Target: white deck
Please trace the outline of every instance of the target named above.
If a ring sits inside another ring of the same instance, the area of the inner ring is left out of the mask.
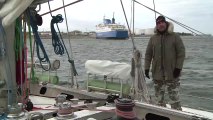
[[[178,111],[173,109],[172,110],[168,104],[167,107],[162,107],[154,105],[138,102],[136,102],[136,109],[139,109],[140,110],[139,114],[142,111],[143,111],[143,115],[140,114],[137,115],[141,116],[139,115],[144,116],[144,114],[149,113],[149,111],[152,111],[153,113],[157,113],[157,114],[162,116],[166,116],[170,118],[174,118],[172,119],[170,120],[192,120],[190,119],[197,120],[196,118],[203,118],[205,120],[213,120],[213,113],[205,111],[199,110],[183,107],[182,106],[183,111]],[[198,119],[199,120],[201,119]]]
[[[183,111],[178,111],[168,108],[161,107],[149,104],[138,102],[136,102],[136,110],[137,114],[140,118],[144,118],[145,114],[150,113],[151,110],[153,112],[151,113],[156,113],[159,115],[167,115],[167,117],[171,118],[171,120],[175,119],[176,120],[187,120],[194,119],[196,120],[196,118],[199,120],[198,118],[206,118],[206,120],[213,120],[213,113],[212,113],[205,111],[199,110],[183,107]],[[103,110],[113,110],[114,108],[115,107],[100,106],[102,107],[97,107],[97,110],[83,110],[75,112],[73,116],[66,119],[73,120],[77,119],[80,120],[85,120],[90,118],[94,118],[100,120],[100,119],[104,119],[112,117],[115,113]],[[30,96],[30,98],[34,104],[35,107],[40,107],[44,109],[36,111],[41,113],[46,114],[49,112],[53,112],[56,111],[57,108],[53,106],[55,103],[55,99],[53,98],[49,98],[34,96]],[[50,118],[47,120],[57,120],[57,118]]]
[[[65,119],[73,120],[77,120],[75,119],[81,120],[85,120],[90,118],[94,118],[99,120],[100,119],[104,119],[112,117],[115,114],[111,112],[105,112],[106,109],[106,111],[114,109],[114,107],[110,107],[102,106],[101,107],[97,107],[97,110],[83,110],[75,112],[73,113],[75,114],[70,117]],[[57,107],[52,106],[55,104],[55,99],[53,98],[49,98],[34,96],[30,96],[31,101],[34,103],[34,107],[41,108],[44,110],[37,110],[35,111],[40,112],[44,114],[45,114],[52,111],[57,111]],[[58,120],[58,118],[56,117],[54,118],[50,118],[47,120]],[[81,102],[79,102],[79,104],[84,104]],[[73,106],[75,106],[74,104]]]

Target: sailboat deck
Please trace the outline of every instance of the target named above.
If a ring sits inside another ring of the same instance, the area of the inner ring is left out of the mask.
[[[175,119],[176,120],[188,120],[193,119],[198,120],[202,118],[203,119],[209,120],[213,119],[213,113],[212,113],[205,111],[193,109],[185,107],[183,107],[183,111],[179,111],[168,108],[161,107],[153,105],[140,102],[136,102],[136,108],[135,106],[136,113],[139,118],[145,118],[145,116],[149,113],[154,113],[158,115],[164,116],[170,118],[171,120]],[[71,119],[75,120],[76,119],[84,120],[90,118],[94,118],[99,120],[102,119],[106,119],[110,118],[115,115],[114,111],[113,113],[114,107],[104,106],[100,106],[95,109],[87,110],[89,109],[84,109],[80,111],[76,111],[75,110],[74,115],[66,119]],[[57,107],[54,106],[55,102],[55,100],[54,98],[50,98],[37,96],[30,96],[31,101],[34,103],[34,107],[38,108],[42,108],[34,111],[32,112],[40,112],[45,115],[45,119],[54,120],[59,119],[56,117],[52,117],[54,113],[58,112],[57,111]],[[85,103],[80,102],[79,103],[77,106],[81,106]],[[76,107],[76,105],[73,105],[73,107]]]

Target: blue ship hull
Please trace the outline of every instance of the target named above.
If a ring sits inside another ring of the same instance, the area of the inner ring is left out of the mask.
[[[110,31],[106,32],[96,32],[96,38],[99,39],[103,38],[108,39],[125,39],[129,37],[128,35],[128,31]]]

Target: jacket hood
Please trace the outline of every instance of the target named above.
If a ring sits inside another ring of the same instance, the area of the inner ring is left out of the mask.
[[[169,34],[174,32],[174,27],[173,23],[169,22],[167,22],[168,24],[167,34],[168,32]],[[157,34],[158,33],[157,28],[155,25],[154,32],[155,33]]]

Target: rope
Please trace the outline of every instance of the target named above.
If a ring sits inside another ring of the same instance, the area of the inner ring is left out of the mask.
[[[54,24],[61,23],[63,20],[62,15],[60,14],[56,16],[52,16],[51,25],[52,40],[52,44],[54,48],[54,52],[58,55],[63,55],[64,53],[64,49],[63,45],[60,40],[58,36],[56,30],[55,32]],[[60,35],[61,37],[61,33],[59,33]]]
[[[26,35],[25,37],[23,34],[22,29],[24,29],[25,34],[26,32],[25,25],[24,23],[22,27],[22,23],[21,18],[17,18],[16,22],[15,31],[15,37],[16,35],[15,43],[16,49],[15,53],[16,57],[16,82],[18,86],[18,92],[17,92],[21,97],[21,102],[24,104],[25,95],[26,91],[26,82],[25,84],[27,77],[27,67],[26,63],[27,64],[25,60],[26,60],[26,52],[25,50],[26,44],[27,43],[23,41],[25,40],[26,42]]]
[[[31,62],[31,68],[30,77],[33,83],[35,83],[35,73],[33,65],[33,55],[32,42],[31,30],[29,21],[27,21],[28,28],[29,34],[28,32],[30,44],[30,48]]]
[[[134,42],[134,36],[133,38],[132,33],[128,22],[126,14],[124,8],[122,0],[120,0],[120,1],[122,8],[125,18],[128,28],[128,29],[130,32],[130,37],[132,41],[133,46],[133,50],[137,50],[136,49]]]
[[[25,55],[24,46],[24,38],[22,30],[25,27],[23,26],[22,25],[21,18],[17,18],[16,22],[15,33],[16,39],[15,41],[16,51],[17,49],[16,54],[16,58],[17,56],[16,61],[16,82],[18,86],[18,91],[21,97],[21,101],[24,105],[24,100],[25,96],[24,98],[25,90],[24,83],[26,78],[25,73],[25,69],[26,69],[24,65],[24,59]],[[23,30],[26,32],[26,29]]]
[[[16,64],[16,83],[22,87],[20,88],[24,88],[22,86],[22,76],[25,76],[21,73],[23,73],[22,68],[22,56],[23,42],[22,31],[22,27],[20,18],[17,18],[15,28],[15,42],[14,44],[15,48]],[[22,89],[21,90],[22,92]]]
[[[27,14],[30,20],[30,24],[32,28],[34,35],[35,42],[36,44],[36,48],[37,56],[40,62],[40,64],[43,70],[44,69],[46,71],[47,71],[51,68],[50,65],[51,66],[49,58],[45,50],[42,42],[39,36],[38,31],[38,27],[35,22],[35,21],[32,16],[29,9],[27,10]],[[49,65],[49,68],[45,68],[42,63],[43,62],[47,62]],[[41,57],[39,48],[40,48],[42,53],[43,53],[43,57]]]
[[[135,103],[133,101],[129,102],[127,101],[121,102],[116,99],[115,102],[116,107],[115,111],[116,115],[127,119],[132,119],[136,118],[136,112],[134,110]]]
[[[19,58],[19,52],[21,48],[20,41],[21,43],[21,37],[20,33],[21,29],[22,29],[20,24],[21,24],[19,19],[16,20],[15,33],[15,38],[16,40],[14,42],[15,56],[16,62]]]
[[[64,43],[64,40],[63,39],[57,23],[59,23],[63,21],[62,15],[53,16],[51,12],[50,11],[50,13],[52,17],[51,23],[51,27],[52,37],[53,45],[54,45],[56,46],[52,46],[54,47],[54,51],[58,53],[55,54],[58,54],[63,55],[64,53],[64,48],[66,52],[68,57],[68,62],[71,64],[74,76],[78,75],[78,74],[75,67],[74,60],[71,59],[69,55],[68,51]],[[57,29],[58,29],[61,40],[61,42],[58,36],[56,30],[55,32],[54,25],[56,22]],[[49,10],[51,11],[50,4],[48,0],[48,2]],[[56,45],[55,44],[55,43],[59,43]]]
[[[28,73],[28,69],[27,71],[28,67],[28,65],[27,61],[28,63],[27,59],[28,55],[27,40],[27,31],[26,33],[27,25],[27,24],[24,20],[23,26],[24,24],[24,71],[25,75],[24,78],[25,82],[24,86],[25,84],[24,89],[24,95],[23,96],[25,101],[29,96],[29,86]],[[26,104],[26,101],[25,102]]]
[[[136,117],[136,113],[134,111],[128,112],[123,111],[116,109],[115,112],[117,116],[120,116],[127,119],[134,119]]]
[[[179,22],[178,21],[174,20],[162,14],[161,13],[155,10],[154,10],[151,8],[135,0],[136,3],[138,3],[140,5],[144,6],[145,7],[148,9],[156,13],[160,14],[164,16],[168,19],[174,22],[180,26],[184,28],[195,34],[198,35],[196,32],[200,33],[200,34],[206,35],[204,33],[200,32],[200,31],[196,30],[186,25]],[[196,31],[196,32],[193,32]],[[193,30],[194,30],[194,31]]]

